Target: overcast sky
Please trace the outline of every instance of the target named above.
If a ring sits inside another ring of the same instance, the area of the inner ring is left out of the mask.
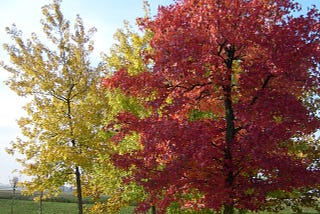
[[[128,20],[133,24],[136,17],[143,16],[142,4],[142,0],[64,0],[61,5],[63,13],[67,19],[73,22],[76,14],[80,14],[87,29],[94,26],[98,30],[94,37],[95,45],[95,54],[98,56],[100,52],[108,52],[109,49],[113,42],[113,35],[117,28],[123,27],[123,20]],[[20,135],[19,129],[16,123],[17,119],[24,115],[22,107],[26,100],[19,97],[2,82],[8,78],[8,73],[0,68],[0,95],[1,99],[0,106],[0,183],[8,183],[9,179],[19,174],[11,172],[12,170],[21,168],[15,161],[15,157],[11,157],[5,152],[5,148],[10,146],[10,142],[15,140],[16,136]],[[42,18],[41,7],[46,4],[53,2],[49,0],[0,0],[0,44],[10,41],[8,36],[5,32],[5,27],[10,26],[14,23],[21,29],[25,38],[29,38],[31,32],[36,32],[39,36],[42,32],[39,20]],[[152,14],[156,13],[158,5],[168,5],[175,0],[149,0]],[[315,3],[320,9],[320,0],[300,0],[305,8]],[[5,52],[0,48],[0,60],[9,60]]]

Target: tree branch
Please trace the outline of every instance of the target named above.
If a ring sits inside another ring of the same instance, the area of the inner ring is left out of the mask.
[[[268,85],[271,79],[271,78],[275,77],[274,75],[270,74],[269,74],[264,81],[261,89],[260,90],[260,91],[266,88]],[[253,97],[253,98],[250,104],[251,106],[254,105],[258,98],[258,96],[257,96]]]

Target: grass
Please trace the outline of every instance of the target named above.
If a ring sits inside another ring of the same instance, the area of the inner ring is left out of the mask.
[[[73,203],[50,202],[49,202],[44,202],[43,205],[43,213],[48,214],[61,214],[65,213],[72,214],[77,214],[77,204]],[[39,209],[39,205],[33,201],[21,200],[16,200],[14,201],[13,212],[15,214],[37,214]],[[1,213],[4,214],[10,214],[11,212],[11,200],[9,199],[0,199],[0,203]]]
[[[75,196],[71,193],[63,193],[58,196],[50,199],[48,201],[44,201],[42,207],[43,214],[65,214],[63,213],[72,214],[77,214],[77,200]],[[39,214],[39,203],[34,201],[32,196],[21,195],[20,191],[16,191],[13,209],[14,214]],[[12,191],[8,190],[0,190],[0,214],[11,214]]]
[[[77,204],[75,203],[51,202],[43,202],[43,214],[77,214]],[[27,200],[16,200],[14,201],[13,212],[15,214],[38,214],[39,206],[39,204],[33,201]],[[0,213],[3,214],[11,214],[11,199],[0,199]],[[130,207],[124,208],[122,209],[120,214],[132,214],[134,209],[133,205]],[[305,209],[303,213],[306,214],[314,214],[319,213],[315,211],[310,209]],[[295,213],[289,210],[284,210],[286,211],[279,212],[279,214],[293,214]],[[261,214],[271,214],[271,212],[258,212]],[[246,214],[250,214],[249,212]]]
[[[77,209],[76,198],[70,193],[64,193],[57,198],[51,199],[54,201],[47,201],[43,202],[43,214],[77,214]],[[14,214],[38,214],[39,208],[39,203],[34,202],[32,196],[24,196],[17,192],[14,202],[13,211]],[[11,214],[11,202],[12,204],[11,195],[11,191],[6,191],[0,190],[0,214]],[[132,214],[135,207],[133,206],[122,209],[120,214]],[[305,208],[303,211],[303,214],[314,214],[319,213],[312,209]],[[279,212],[279,214],[295,214],[289,209]],[[272,214],[272,212],[259,212],[259,214]],[[248,211],[247,214],[251,214]]]
[[[51,202],[43,202],[43,209],[42,207],[43,214],[77,214],[78,212],[76,203]],[[13,212],[15,214],[38,214],[39,208],[39,204],[33,201],[23,200],[16,200],[14,201]],[[11,199],[0,199],[0,213],[3,214],[11,214]],[[127,207],[129,208],[124,208],[121,210],[121,214],[129,214],[133,213],[134,207]]]
[[[304,210],[303,208],[303,214],[318,214],[318,211],[316,211],[312,209],[305,208]],[[278,212],[278,214],[297,214],[289,209],[287,210],[286,210]],[[273,212],[259,212],[259,214],[271,214],[275,212]]]
[[[76,201],[77,201],[76,197],[71,193],[63,193],[56,197],[49,200],[51,201],[44,201],[42,207],[43,214],[78,214],[78,209]],[[13,214],[39,214],[39,203],[33,201],[33,196],[29,196],[21,195],[20,191],[17,191],[15,197],[13,208]],[[0,190],[0,214],[11,214],[12,191],[8,190]],[[121,210],[121,214],[129,214],[133,213],[134,207],[132,206],[130,207],[124,208]],[[86,198],[85,203],[91,201]],[[89,203],[87,206],[91,206]]]

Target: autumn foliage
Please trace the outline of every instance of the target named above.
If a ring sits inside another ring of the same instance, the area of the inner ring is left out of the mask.
[[[299,5],[287,0],[263,0],[257,1],[235,0],[183,0],[169,6],[160,8],[158,14],[152,19],[140,20],[142,28],[150,30],[154,33],[151,43],[152,50],[140,54],[146,62],[152,64],[137,74],[128,73],[126,68],[121,69],[104,81],[106,87],[111,90],[117,88],[129,96],[136,97],[149,113],[143,117],[127,112],[120,113],[114,122],[119,128],[117,134],[112,138],[114,142],[121,144],[124,137],[135,133],[139,133],[141,149],[122,154],[114,155],[113,160],[118,167],[133,170],[133,175],[124,179],[128,182],[133,181],[144,187],[147,194],[146,200],[138,206],[137,211],[145,211],[154,205],[161,214],[175,201],[182,208],[224,210],[225,213],[232,213],[234,208],[254,210],[259,210],[271,192],[282,190],[287,192],[304,187],[311,187],[320,183],[318,169],[310,167],[314,160],[305,156],[301,156],[287,145],[300,145],[300,136],[315,132],[319,125],[319,121],[313,109],[307,108],[304,102],[307,92],[311,90],[319,92],[319,64],[320,60],[319,33],[319,12],[314,7],[304,16],[292,16],[291,13],[299,10]]]

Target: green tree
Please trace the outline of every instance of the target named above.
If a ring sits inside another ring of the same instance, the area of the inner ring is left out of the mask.
[[[81,18],[77,16],[73,27],[64,17],[60,9],[61,0],[54,0],[52,4],[46,5],[41,9],[44,16],[41,22],[47,41],[42,43],[34,32],[30,39],[24,40],[21,33],[15,25],[6,29],[15,44],[4,44],[4,48],[10,56],[11,64],[1,64],[4,68],[12,74],[7,83],[11,89],[21,96],[29,97],[29,103],[24,107],[28,116],[20,119],[18,123],[24,137],[17,139],[9,150],[12,154],[19,153],[25,156],[19,160],[23,166],[22,173],[30,176],[31,181],[25,183],[28,192],[45,191],[46,197],[59,192],[60,187],[66,183],[76,184],[79,214],[83,213],[82,178],[89,171],[93,161],[93,153],[95,145],[100,146],[94,143],[99,141],[95,132],[102,127],[97,119],[101,112],[98,108],[99,102],[95,103],[91,100],[96,96],[101,79],[99,69],[90,64],[90,55],[93,50],[93,43],[91,38],[96,29],[92,28],[86,31]]]

